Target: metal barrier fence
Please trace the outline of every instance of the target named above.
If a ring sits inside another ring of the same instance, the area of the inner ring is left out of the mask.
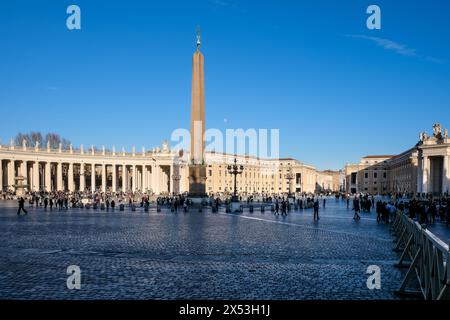
[[[450,257],[449,246],[431,232],[404,214],[399,212],[396,216],[392,230],[397,239],[394,251],[402,252],[399,261],[395,266],[401,268],[406,267],[408,270],[396,294],[401,295],[418,295],[427,300],[450,300],[450,276],[449,259]],[[407,287],[414,284],[419,290],[408,290]]]

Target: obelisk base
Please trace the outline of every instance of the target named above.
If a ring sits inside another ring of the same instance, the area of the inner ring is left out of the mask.
[[[189,165],[189,198],[196,199],[200,199],[207,198],[206,189],[206,165]]]

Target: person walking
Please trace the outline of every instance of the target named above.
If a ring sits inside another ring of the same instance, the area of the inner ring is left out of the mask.
[[[357,221],[361,220],[360,219],[359,212],[360,214],[361,207],[360,209],[360,204],[359,199],[355,197],[354,201],[353,202],[353,209],[355,212],[353,219]]]
[[[315,201],[313,206],[314,210],[314,221],[319,220],[319,201],[317,198],[316,201]]]
[[[22,211],[22,209],[27,216],[27,211],[24,207],[24,205],[25,201],[23,197],[21,197],[18,202],[19,206],[17,213],[17,215],[20,215],[21,211]]]

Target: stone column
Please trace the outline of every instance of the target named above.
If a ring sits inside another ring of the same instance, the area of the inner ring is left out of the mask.
[[[172,194],[174,190],[174,185],[173,172],[174,172],[173,168],[173,164],[171,164],[170,167],[169,175],[168,179],[169,183],[169,192]]]
[[[3,190],[3,163],[1,158],[0,160],[0,192],[4,191]],[[0,144],[0,149],[1,147],[1,142]]]
[[[7,176],[8,174],[7,180],[8,188],[10,188],[13,190],[15,190],[16,189],[12,186],[15,185],[15,164],[14,160],[9,160],[7,166]]]
[[[116,173],[117,169],[115,164],[112,164],[112,192],[116,192],[118,190],[116,189],[117,183],[116,178],[117,180]]]
[[[63,163],[59,162],[57,164],[57,191],[63,191],[63,187],[62,170],[62,164]]]
[[[423,158],[423,172],[422,187],[422,191],[423,193],[427,193],[429,192],[429,188],[430,170],[430,161],[429,157],[425,156]]]
[[[73,163],[69,163],[68,170],[68,191],[71,192],[75,191],[74,184],[74,167]]]
[[[142,167],[142,175],[143,179],[142,190],[144,193],[148,188],[147,184],[148,178],[147,174],[148,174],[147,168],[145,164],[143,164]]]
[[[50,162],[46,162],[45,165],[45,177],[44,181],[45,187],[45,191],[50,192],[52,191],[51,182],[51,164]]]
[[[137,192],[140,188],[141,184],[140,185],[141,181],[140,171],[138,166],[136,166],[136,183],[135,188],[136,186],[136,190]]]
[[[22,161],[20,165],[20,175],[21,175],[26,179],[25,181],[28,185],[29,183],[29,181],[27,171],[27,163],[26,161]]]
[[[166,176],[161,166],[158,166],[158,178],[160,190],[160,192],[165,192],[167,191]]]
[[[151,182],[151,188],[154,193],[156,193],[157,192],[156,187],[156,173],[155,175],[156,169],[156,165],[154,164],[152,164],[151,169],[151,174],[150,178]]]
[[[85,191],[85,170],[84,163],[80,163],[80,181],[79,185],[80,191]]]
[[[416,183],[416,188],[417,188],[416,192],[418,193],[422,193],[423,183],[422,181],[423,177],[423,161],[421,157],[419,155],[418,160],[417,170]]]
[[[126,166],[124,163],[122,166],[122,192],[126,192],[127,185],[126,180],[127,182]]]
[[[102,164],[101,168],[102,168],[101,172],[102,186],[102,192],[106,192],[106,165],[104,164]]]
[[[161,183],[160,178],[159,165],[155,165],[154,168],[154,189],[156,194],[160,194],[161,190],[160,185]]]
[[[35,191],[39,191],[40,187],[40,181],[39,166],[39,162],[37,161],[33,163],[33,183],[32,190]]]
[[[137,178],[136,171],[136,165],[133,165],[132,168],[133,172],[132,173],[132,191],[135,192],[136,190],[136,176]]]
[[[450,171],[449,173],[450,167],[450,157],[449,155],[445,155],[447,156],[444,156],[443,173],[443,193],[448,193],[450,188]]]
[[[94,192],[95,192],[96,188],[95,183],[96,177],[95,164],[91,164],[91,191]]]

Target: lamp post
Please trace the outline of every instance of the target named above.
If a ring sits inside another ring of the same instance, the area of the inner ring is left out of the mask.
[[[243,165],[237,165],[237,160],[235,157],[234,162],[234,164],[232,165],[228,165],[227,169],[229,174],[232,174],[234,177],[234,191],[232,199],[232,201],[238,201],[237,192],[237,175],[242,174],[242,173],[244,169]]]
[[[172,177],[172,178],[174,182],[173,193],[178,194],[180,193],[179,182],[181,179],[181,175],[177,174],[173,174]],[[175,191],[175,186],[177,186],[176,190]]]
[[[292,173],[292,166],[289,165],[287,170],[287,174],[286,172],[285,177],[288,181],[288,198],[291,197],[291,182],[294,178],[293,174]]]

